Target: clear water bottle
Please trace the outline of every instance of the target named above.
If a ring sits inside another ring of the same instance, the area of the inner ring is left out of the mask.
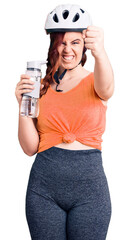
[[[41,71],[41,65],[47,63],[47,61],[30,61],[32,62],[27,62],[27,67],[26,74],[30,76],[30,80],[33,81],[34,81],[34,90],[28,93],[24,93],[22,99],[20,113],[21,116],[25,116],[29,117],[34,118],[38,117],[39,113],[39,106],[40,88],[42,74]]]

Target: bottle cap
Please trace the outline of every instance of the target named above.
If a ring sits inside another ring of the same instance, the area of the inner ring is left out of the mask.
[[[41,70],[41,65],[45,64],[48,62],[46,61],[31,61],[27,62],[27,69],[34,68],[40,70]]]

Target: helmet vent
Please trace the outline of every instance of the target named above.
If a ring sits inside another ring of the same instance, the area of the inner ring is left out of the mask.
[[[84,10],[80,8],[81,12],[84,13],[85,11]]]
[[[72,21],[75,22],[80,18],[80,16],[77,12]]]
[[[62,14],[64,19],[66,19],[68,17],[69,13],[69,11],[68,10],[64,10],[64,12]]]
[[[55,15],[54,13],[53,19],[57,24],[59,21],[59,20],[56,13]]]

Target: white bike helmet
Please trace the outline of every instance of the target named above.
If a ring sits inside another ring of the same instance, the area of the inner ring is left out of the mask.
[[[88,12],[84,10],[78,5],[68,4],[63,4],[65,5],[60,5],[55,8],[52,12],[48,14],[45,24],[45,28],[47,35],[48,33],[59,32],[82,32],[85,28],[86,30],[89,25],[92,25],[92,21],[90,16]]]

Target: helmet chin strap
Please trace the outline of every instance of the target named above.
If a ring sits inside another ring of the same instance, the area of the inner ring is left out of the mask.
[[[64,76],[67,71],[68,70],[72,70],[76,68],[80,63],[81,65],[81,59],[79,63],[79,64],[74,67],[75,68],[69,69],[65,69],[59,77],[58,76],[57,71],[55,72],[54,77],[54,78],[57,83],[56,90],[57,92],[61,92],[64,90],[58,90],[57,88],[60,82],[59,79],[62,80]]]

